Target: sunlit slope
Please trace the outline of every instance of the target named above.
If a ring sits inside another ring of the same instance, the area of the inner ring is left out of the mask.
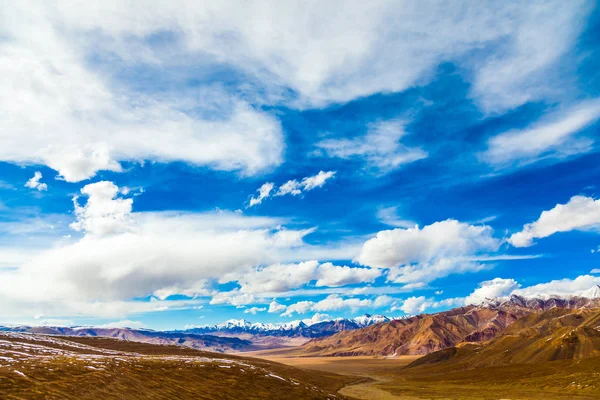
[[[263,360],[229,356],[173,346],[164,346],[102,338],[64,338],[10,333],[0,335],[0,398],[5,399],[328,399],[343,398],[336,391],[355,379],[326,373],[307,371]]]
[[[524,315],[524,311],[519,309],[508,311],[501,309],[496,309],[470,306],[432,315],[423,315],[376,325],[358,330],[339,333],[328,338],[313,340],[303,346],[303,354],[309,355],[419,355],[454,346],[461,342],[475,340],[480,341],[489,339]]]
[[[571,310],[567,309],[553,309],[542,313],[529,315],[514,323],[495,338],[486,343],[478,344],[469,343],[435,352],[415,361],[412,366],[438,363],[449,368],[470,368],[484,366],[515,364],[535,364],[550,361],[587,359],[600,356],[600,309]]]

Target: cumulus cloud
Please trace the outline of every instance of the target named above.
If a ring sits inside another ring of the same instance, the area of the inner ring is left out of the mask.
[[[589,272],[592,274],[600,274],[600,269],[594,268],[596,269],[593,269]]]
[[[333,319],[330,314],[316,313],[311,318],[303,319],[302,322],[309,326],[313,325],[320,322],[331,320]]]
[[[492,299],[498,297],[504,297],[509,295],[520,287],[521,285],[513,279],[494,278],[492,280],[481,282],[477,288],[465,299],[465,304],[478,304],[488,299]]]
[[[40,182],[42,178],[42,173],[38,171],[36,171],[33,177],[26,182],[25,187],[26,187],[40,191],[46,191],[48,187],[47,188],[47,184]]]
[[[480,157],[483,161],[500,168],[515,165],[525,165],[542,159],[555,158],[564,158],[576,154],[588,152],[593,148],[594,141],[590,138],[578,136],[579,132],[590,126],[600,119],[600,99],[581,103],[565,111],[557,112],[546,117],[541,121],[528,128],[513,130],[492,137],[488,143],[488,148]]]
[[[96,236],[105,236],[111,234],[125,232],[132,228],[132,222],[131,216],[133,199],[128,199],[118,198],[119,189],[114,183],[107,181],[103,181],[86,185],[81,189],[81,193],[87,197],[87,202],[83,207],[78,204],[78,196],[74,196],[73,200],[77,221],[69,225],[72,229]]]
[[[314,229],[285,229],[280,225],[286,221],[277,218],[249,217],[230,212],[192,213],[170,212],[132,212],[132,200],[119,198],[118,187],[110,182],[100,182],[84,186],[82,192],[88,197],[85,205],[76,207],[77,220],[72,227],[85,234],[82,238],[61,243],[36,253],[11,269],[0,270],[0,300],[6,309],[31,309],[32,314],[40,314],[35,310],[51,308],[60,315],[98,313],[104,315],[101,304],[106,304],[106,313],[134,313],[138,310],[153,310],[160,304],[183,304],[166,301],[146,306],[150,302],[138,302],[128,308],[131,299],[154,295],[159,299],[167,299],[170,295],[183,294],[190,297],[212,295],[212,304],[249,304],[254,301],[252,294],[237,291],[214,294],[207,286],[207,281],[216,281],[228,274],[239,273],[238,278],[259,265],[275,265],[313,251],[312,246],[306,244],[302,238]]]
[[[483,225],[475,226],[453,220],[447,220],[428,225],[422,228],[399,229],[380,231],[375,237],[365,242],[357,258],[360,264],[377,268],[390,268],[388,279],[398,283],[405,283],[428,282],[455,273],[482,270],[483,264],[474,261],[477,256],[489,251],[496,251],[500,245],[500,241],[492,236],[493,230],[488,226]]]
[[[275,301],[273,301],[269,304],[268,313],[280,313],[284,311],[285,311],[286,307],[285,305],[280,304]]]
[[[543,211],[537,221],[524,225],[523,230],[513,234],[506,240],[515,247],[527,247],[532,245],[534,239],[547,237],[559,232],[566,232],[574,230],[589,230],[598,228],[600,225],[600,200],[596,200],[590,197],[582,196],[574,196],[565,204],[558,204],[550,210]]]
[[[343,309],[349,309],[354,312],[359,309],[373,307],[377,304],[377,306],[389,305],[391,298],[388,296],[380,296],[374,299],[344,298],[337,294],[331,294],[324,299],[317,302],[309,301],[301,301],[287,306],[286,311],[280,315],[285,316],[290,316],[295,313],[302,314],[312,311],[320,312],[327,311],[337,311]]]
[[[242,293],[237,289],[227,292],[218,292],[214,294],[209,304],[230,304],[236,306],[242,306],[257,302],[255,297],[251,294],[246,293]]]
[[[245,309],[243,313],[255,315],[259,312],[263,312],[267,310],[265,307],[252,307],[247,309]]]
[[[316,280],[315,286],[320,287],[324,286],[335,287],[364,282],[372,282],[381,275],[381,270],[369,268],[338,266],[328,263],[321,264],[315,260],[291,264],[276,264],[253,268],[242,273],[227,274],[220,279],[221,282],[237,281],[241,285],[240,292],[258,294],[265,292],[271,294],[285,292],[308,284]]]
[[[429,305],[429,301],[424,296],[414,297],[414,296],[406,299],[402,304],[400,308],[404,313],[409,314],[414,314],[423,313],[427,309]]]
[[[409,315],[415,315],[423,313],[430,309],[436,309],[442,307],[453,307],[461,304],[463,299],[457,298],[451,298],[438,301],[433,298],[427,298],[424,296],[413,296],[404,300],[400,306],[392,306],[391,311],[400,310]]]
[[[329,156],[344,159],[358,158],[365,161],[367,168],[383,173],[392,171],[405,164],[427,157],[427,153],[417,148],[410,148],[402,144],[401,140],[406,134],[404,121],[392,120],[370,124],[367,133],[362,137],[347,139],[327,139],[317,143],[316,146]]]
[[[249,202],[249,206],[247,207],[251,207],[255,205],[261,204],[264,199],[268,197],[273,189],[274,185],[274,184],[270,182],[266,182],[258,189],[259,195],[256,197],[251,197]]]
[[[326,286],[333,287],[359,283],[365,283],[372,282],[381,275],[381,271],[373,268],[360,268],[344,266],[336,266],[331,263],[320,264],[317,273],[317,277],[316,286]]]

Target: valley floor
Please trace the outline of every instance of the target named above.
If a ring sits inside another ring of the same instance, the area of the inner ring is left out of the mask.
[[[442,371],[435,367],[403,368],[419,357],[403,356],[391,358],[365,356],[349,357],[296,357],[271,351],[252,354],[255,356],[301,368],[352,376],[363,380],[351,383],[340,390],[340,394],[356,399],[409,400],[435,399],[440,400],[466,399],[471,400],[522,400],[526,399],[565,400],[572,399],[577,400],[600,399],[600,358],[577,361],[563,361],[542,363],[537,365],[517,365],[485,368],[463,371]]]

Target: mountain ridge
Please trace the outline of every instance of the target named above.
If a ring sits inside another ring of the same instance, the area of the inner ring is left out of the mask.
[[[591,298],[575,296],[548,296],[543,298],[512,295],[507,298],[498,298],[483,302],[478,305],[470,305],[434,314],[424,314],[401,320],[394,320],[387,323],[379,324],[357,330],[337,333],[325,338],[316,338],[303,345],[299,353],[306,356],[333,356],[378,355],[382,356],[403,355],[424,355],[458,345],[465,342],[484,342],[492,339],[514,323],[530,315],[554,309],[581,310],[600,308],[600,298]]]

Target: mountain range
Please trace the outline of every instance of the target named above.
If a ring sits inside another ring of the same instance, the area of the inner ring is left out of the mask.
[[[350,330],[354,330],[366,327],[379,323],[391,321],[393,319],[382,315],[375,315],[365,314],[361,316],[353,318],[339,318],[311,323],[299,320],[281,324],[261,323],[253,323],[244,319],[232,319],[216,325],[209,325],[188,329],[182,332],[198,334],[231,334],[248,333],[269,336],[299,337],[312,338],[328,336],[341,331]]]
[[[297,321],[281,324],[255,323],[242,319],[232,319],[216,325],[209,325],[176,331],[158,331],[142,329],[95,327],[67,327],[33,326],[0,327],[0,330],[9,331],[68,336],[108,337],[153,344],[171,344],[220,352],[240,352],[297,346],[296,353],[304,356],[393,355],[424,355],[469,343],[483,343],[496,338],[516,327],[526,328],[538,314],[554,310],[563,310],[562,318],[574,318],[585,310],[600,309],[600,285],[588,290],[567,296],[551,295],[528,296],[512,295],[508,297],[488,299],[480,303],[437,313],[398,318],[367,314],[353,318],[340,318],[312,323]]]
[[[279,325],[273,324],[253,323],[243,319],[232,319],[219,324],[176,331],[159,331],[144,329],[93,327],[19,326],[13,327],[0,327],[0,331],[6,331],[65,336],[92,337],[107,337],[153,344],[171,344],[212,351],[231,353],[300,345],[313,338],[326,337],[345,330],[355,330],[378,323],[391,321],[387,316],[366,314],[352,319],[341,318],[317,322],[310,325],[302,321],[295,321]]]
[[[328,337],[314,339],[302,346],[298,353],[309,356],[381,355],[385,356],[402,355],[423,355],[465,343],[480,343],[493,339],[508,328],[519,321],[526,321],[533,316],[549,310],[558,309],[564,310],[568,314],[576,314],[584,310],[600,308],[600,287],[595,287],[584,293],[574,296],[556,296],[528,297],[515,295],[505,298],[488,299],[480,304],[457,308],[448,311],[432,314],[425,314],[399,320],[393,320],[387,323],[377,324],[358,330],[337,333]]]

